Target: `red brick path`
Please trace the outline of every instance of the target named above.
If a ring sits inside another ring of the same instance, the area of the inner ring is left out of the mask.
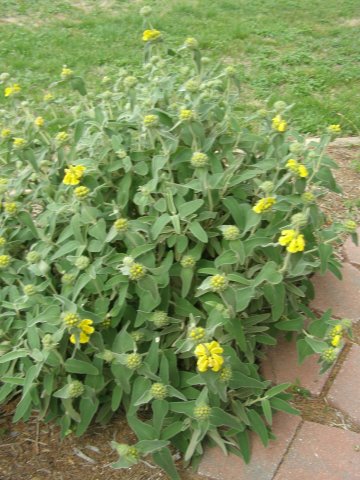
[[[341,428],[342,426],[327,426],[279,413],[274,418],[274,432],[277,438],[268,448],[264,448],[257,437],[253,436],[252,449],[252,460],[248,466],[241,459],[232,455],[225,457],[218,448],[208,449],[200,465],[198,473],[214,480],[360,480],[360,434]],[[335,366],[337,373],[331,385],[326,385],[331,371],[322,376],[319,375],[319,366],[315,358],[309,358],[302,365],[298,365],[295,344],[281,339],[276,347],[270,348],[262,367],[262,375],[276,383],[293,382],[310,391],[313,396],[320,396],[331,405],[350,418],[354,425],[360,426],[360,346],[352,342],[345,359],[340,367]],[[322,313],[331,308],[334,318],[350,318],[354,323],[360,320],[360,248],[347,241],[344,247],[346,261],[343,267],[343,280],[339,281],[332,274],[327,273],[323,276],[316,275],[313,280],[316,296],[311,306],[315,312]]]

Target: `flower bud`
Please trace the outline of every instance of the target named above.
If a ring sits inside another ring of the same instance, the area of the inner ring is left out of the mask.
[[[153,128],[157,126],[159,121],[159,117],[157,115],[149,114],[151,115],[146,115],[143,120],[143,123],[146,128]]]
[[[232,377],[232,369],[228,366],[226,366],[222,368],[219,375],[220,381],[224,382],[228,382]]]
[[[157,328],[162,328],[168,325],[169,323],[169,318],[166,312],[162,311],[156,311],[151,315],[150,320],[155,326]]]
[[[305,203],[310,203],[314,202],[315,198],[314,194],[311,192],[304,192],[301,197],[302,201]]]
[[[167,386],[162,383],[154,383],[151,388],[150,391],[151,395],[152,393],[153,398],[160,400],[164,400],[167,396],[168,394],[168,390]]]
[[[228,281],[225,275],[221,274],[217,274],[217,275],[212,276],[210,280],[210,287],[213,292],[223,292],[228,286]]]
[[[76,398],[80,396],[84,393],[85,389],[85,388],[81,381],[75,380],[68,385],[68,393],[70,398]]]
[[[198,92],[200,86],[199,81],[191,79],[186,82],[184,86],[185,86],[185,90],[191,93],[195,93]]]
[[[137,353],[127,354],[126,366],[130,369],[134,370],[139,368],[142,364],[142,358],[140,354]]]
[[[238,227],[234,226],[226,226],[222,231],[224,239],[230,241],[238,239],[240,235],[240,231]]]
[[[270,181],[266,181],[261,184],[260,184],[259,188],[263,191],[268,194],[272,193],[274,189],[274,183]]]
[[[291,218],[291,220],[292,226],[293,226],[297,228],[305,226],[307,223],[307,216],[303,213],[299,212],[301,213],[294,214]]]
[[[185,47],[192,50],[196,50],[197,49],[199,45],[198,46],[198,42],[195,38],[191,37],[189,37],[185,40],[184,45]]]
[[[7,243],[5,238],[1,236],[0,237],[0,248],[4,246]]]
[[[23,289],[25,295],[27,296],[31,296],[37,293],[37,291],[36,286],[32,284],[27,284],[29,285],[25,285]]]
[[[118,157],[118,158],[123,159],[127,157],[127,152],[124,150],[120,150],[116,152],[116,153]]]
[[[118,232],[123,233],[127,231],[128,229],[128,220],[125,218],[118,218],[114,223],[114,227]]]
[[[84,199],[89,195],[90,191],[90,190],[88,187],[84,186],[80,186],[75,188],[74,193],[77,199],[78,198],[80,200]]]
[[[188,338],[194,341],[199,342],[204,340],[206,336],[206,330],[202,327],[195,327],[191,329],[188,334]]]
[[[207,405],[200,405],[195,407],[193,412],[194,416],[197,420],[208,420],[212,412],[212,408]]]
[[[16,215],[18,211],[18,207],[17,203],[13,202],[5,202],[4,205],[4,210],[8,215],[12,216]]]
[[[76,277],[76,275],[69,273],[64,273],[61,278],[61,282],[65,285],[69,285],[73,283]]]
[[[200,168],[205,167],[208,163],[208,157],[205,153],[199,152],[194,152],[192,156],[190,161],[192,166],[196,168]]]
[[[125,76],[123,83],[124,81],[124,85],[126,88],[130,88],[135,87],[138,81],[136,77],[134,76],[127,76],[126,78]]]
[[[75,266],[80,270],[84,270],[85,269],[89,266],[90,262],[90,259],[86,256],[81,256],[77,258],[75,262]]]
[[[140,9],[140,15],[144,17],[147,17],[151,15],[152,13],[152,8],[149,6],[145,6]]]
[[[0,269],[4,269],[9,266],[11,259],[12,258],[8,255],[0,255]]]
[[[296,141],[291,144],[290,143],[289,150],[290,152],[297,155],[301,155],[302,154],[304,150],[304,146],[300,143]]]
[[[235,70],[234,66],[229,66],[225,68],[225,74],[229,77],[235,77],[236,75],[236,68]]]
[[[133,262],[129,269],[129,278],[132,280],[139,280],[143,278],[146,274],[146,268],[142,264]]]
[[[141,331],[135,331],[130,333],[131,336],[136,343],[138,343],[144,340],[145,338],[145,334]]]
[[[102,355],[102,357],[105,362],[110,363],[114,360],[115,356],[113,352],[109,350],[105,350]]]
[[[327,349],[322,353],[321,358],[327,363],[332,363],[336,360],[337,356],[337,352],[335,348],[330,347],[330,348]]]
[[[276,113],[281,113],[286,109],[287,105],[284,101],[278,101],[274,103],[273,107]]]
[[[63,321],[66,326],[67,327],[71,327],[76,326],[80,321],[80,316],[74,313],[68,313],[64,315]]]
[[[110,328],[111,324],[111,318],[109,317],[105,317],[101,323],[101,327],[104,329],[106,329]]]
[[[182,268],[194,268],[195,264],[196,266],[196,262],[195,258],[189,255],[183,256],[180,262]]]
[[[346,220],[343,225],[344,228],[346,232],[350,233],[354,233],[356,231],[357,227],[357,225],[355,221],[351,220]]]
[[[41,341],[43,346],[44,350],[48,351],[52,350],[56,347],[56,343],[54,340],[52,335],[50,334],[45,334]]]
[[[39,262],[41,258],[41,256],[38,252],[34,251],[31,251],[27,253],[26,257],[26,261],[29,263],[30,263],[34,264]]]

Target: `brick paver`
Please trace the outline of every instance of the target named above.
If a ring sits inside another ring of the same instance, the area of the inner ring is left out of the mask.
[[[273,480],[360,480],[360,435],[351,431],[343,430],[339,428],[326,426],[310,422],[305,422],[300,428],[276,475]]]
[[[316,292],[315,299],[311,302],[310,307],[318,311],[323,312],[330,308],[334,316],[341,318],[349,318],[357,321],[360,317],[360,271],[352,265],[344,263],[342,271],[343,275],[343,281],[338,280],[331,272],[327,272],[323,277],[317,274],[312,279]]]
[[[304,364],[298,365],[298,359],[295,340],[290,342],[280,337],[276,346],[267,348],[266,357],[262,362],[261,372],[264,377],[276,384],[288,382],[297,383],[302,387],[307,389],[314,395],[319,395],[327,380],[331,372],[330,368],[323,376],[319,374],[320,367],[317,361],[317,356],[313,355],[305,359]]]
[[[351,349],[333,383],[330,388],[327,396],[329,403],[347,414],[360,426],[360,346],[354,344]]]
[[[344,245],[344,253],[349,263],[351,263],[356,266],[360,267],[360,246],[356,246],[352,240],[350,236],[346,241]],[[360,237],[360,228],[359,229],[358,227],[357,232]]]
[[[271,441],[267,449],[262,445],[257,435],[251,435],[252,443],[252,459],[250,464],[246,465],[241,458],[234,455],[225,456],[219,448],[210,448],[206,451],[199,467],[198,473],[216,480],[271,480],[279,465],[283,456],[295,434],[297,428],[301,420],[299,417],[293,416],[279,412],[274,417],[273,430],[278,439]]]

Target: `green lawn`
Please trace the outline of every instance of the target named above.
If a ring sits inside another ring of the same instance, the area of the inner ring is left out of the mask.
[[[28,92],[44,91],[47,85],[58,78],[62,65],[66,64],[86,77],[88,83],[95,83],[95,78],[106,74],[115,75],[118,66],[127,66],[130,71],[136,70],[142,57],[142,19],[137,13],[144,4],[153,5],[156,27],[162,31],[169,44],[180,44],[186,36],[195,36],[208,57],[234,62],[238,67],[243,86],[244,109],[246,113],[262,106],[268,99],[272,101],[280,99],[296,104],[294,111],[295,119],[302,131],[316,133],[331,123],[341,123],[345,134],[358,134],[360,127],[360,92],[359,88],[360,68],[360,0],[252,0],[160,0],[143,2],[139,0],[0,0],[0,71],[7,71],[17,78]]]

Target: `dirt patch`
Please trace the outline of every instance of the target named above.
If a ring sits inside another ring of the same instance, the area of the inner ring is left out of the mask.
[[[353,18],[351,19],[346,20],[340,25],[347,27],[356,27],[360,26],[360,18]]]
[[[39,27],[44,24],[41,20],[37,19],[29,18],[28,16],[24,16],[18,15],[20,16],[0,17],[0,24],[14,25],[18,26],[35,27]]]

